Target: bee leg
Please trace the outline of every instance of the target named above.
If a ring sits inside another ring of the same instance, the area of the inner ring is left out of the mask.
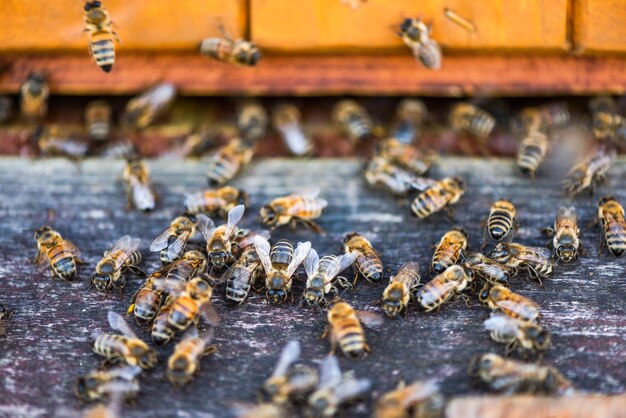
[[[472,304],[470,299],[469,296],[462,293],[458,295],[464,300],[464,301],[466,305],[470,308],[472,307]]]
[[[352,290],[355,290],[356,286],[356,284],[358,277],[359,273],[357,272],[359,271],[355,272],[355,274],[352,285]]]
[[[337,276],[336,280],[339,285],[345,289],[349,289],[353,290],[353,286],[348,279],[342,276]],[[330,289],[335,291],[336,297],[338,297],[339,291],[338,293],[338,289],[334,286]]]
[[[202,356],[205,356],[213,354],[217,352],[218,351],[218,347],[216,345],[212,345],[206,347],[202,354]]]
[[[324,229],[315,222],[311,220],[307,219],[299,219],[304,225],[314,232],[322,235],[326,235],[326,233]]]
[[[371,352],[371,348],[369,346],[365,341],[364,343],[364,350],[368,353],[370,353]]]
[[[325,339],[327,337],[330,330],[330,327],[328,326],[326,326],[324,331],[321,336],[320,339]]]
[[[602,255],[603,252],[606,245],[605,243],[605,239],[603,238],[602,237],[598,252],[598,255]]]
[[[136,266],[128,266],[127,269],[133,273],[133,274],[143,276],[147,276],[147,273],[142,269]]]

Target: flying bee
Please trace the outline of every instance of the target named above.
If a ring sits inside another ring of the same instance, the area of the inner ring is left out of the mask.
[[[207,259],[202,252],[195,250],[191,250],[184,253],[182,257],[167,265],[162,268],[163,273],[167,279],[177,281],[182,283],[188,281],[196,275],[204,273],[207,269]]]
[[[524,174],[528,174],[532,178],[534,178],[536,172],[543,161],[547,153],[549,145],[548,138],[544,132],[536,130],[528,133],[521,142],[518,150],[517,159],[517,165]]]
[[[233,40],[227,32],[222,24],[218,24],[218,29],[224,38],[207,38],[202,41],[200,45],[200,50],[201,54],[218,61],[231,63],[240,66],[255,66],[261,57],[261,52],[257,45],[253,42],[242,39]]]
[[[258,101],[252,100],[245,100],[238,106],[237,119],[237,126],[240,134],[244,139],[250,143],[254,143],[265,136],[269,119],[268,115],[264,107]]]
[[[161,270],[149,275],[133,297],[127,312],[128,315],[133,314],[136,321],[150,322],[157,314],[164,300],[164,288],[155,285],[155,280],[163,277]]]
[[[486,239],[496,242],[505,240],[510,241],[513,237],[514,231],[518,226],[516,207],[510,201],[504,200],[498,200],[491,206],[489,215],[486,222],[486,226],[484,235]]]
[[[492,313],[490,317],[484,321],[484,328],[490,332],[491,339],[496,342],[506,344],[506,353],[507,357],[513,349],[521,352],[524,356],[528,353],[533,354],[547,349],[551,340],[550,335],[542,326],[537,324],[524,322],[501,313]]]
[[[120,315],[110,311],[108,314],[108,321],[111,328],[122,333],[123,335],[116,334],[94,333],[93,352],[106,358],[107,362],[123,362],[130,366],[138,366],[144,369],[150,369],[154,367],[158,360],[158,353],[135,335],[124,319]]]
[[[398,104],[396,111],[394,123],[394,127],[392,131],[392,137],[397,139],[401,144],[410,144],[417,140],[421,135],[422,126],[428,113],[427,109],[423,101],[414,98],[404,99]]]
[[[242,167],[250,162],[254,153],[254,147],[238,138],[230,140],[228,143],[219,148],[211,154],[208,160],[208,167],[207,174],[209,186],[223,185],[234,178],[237,173],[242,169]]]
[[[45,226],[35,231],[34,237],[37,243],[38,252],[35,259],[37,265],[40,272],[48,267],[51,267],[52,273],[62,279],[67,280],[71,280],[75,278],[77,270],[76,265],[83,262],[79,259],[80,252],[72,243],[64,239],[61,234],[54,230],[49,226]]]
[[[46,116],[48,109],[49,86],[48,82],[48,78],[46,74],[39,72],[31,72],[28,76],[26,80],[20,87],[20,111],[24,118],[30,121],[42,120]]]
[[[465,299],[466,303],[468,302],[466,296],[461,293],[468,285],[472,281],[472,277],[468,275],[464,268],[458,265],[452,265],[423,286],[418,291],[416,295],[416,300],[423,309],[427,312],[440,308],[446,302],[454,296],[458,295]]]
[[[342,100],[335,105],[332,111],[333,118],[337,124],[343,128],[353,142],[366,139],[372,136],[374,128],[374,124],[367,110],[356,102],[352,100]]]
[[[440,274],[448,268],[456,263],[463,258],[468,245],[468,234],[462,229],[455,228],[447,232],[441,239],[437,245],[434,252],[431,264],[431,268],[435,273]]]
[[[215,326],[219,323],[219,316],[215,311],[211,303],[211,299],[213,294],[213,282],[205,276],[197,276],[185,284],[178,282],[174,282],[177,288],[184,286],[184,289],[178,294],[172,295],[173,297],[171,302],[172,306],[167,318],[168,322],[177,332],[181,332],[185,330],[193,323],[197,323],[198,319],[202,316],[211,324]]]
[[[411,203],[411,211],[418,217],[422,219],[427,217],[452,205],[456,204],[465,192],[466,188],[465,182],[457,177],[448,177],[438,181],[424,178],[420,178],[420,183],[415,186],[422,191]]]
[[[359,254],[355,262],[356,270],[368,281],[376,283],[382,279],[383,271],[383,265],[380,257],[378,253],[367,238],[362,235],[355,232],[352,232],[345,235],[343,243],[344,243],[344,251],[346,254],[356,252]]]
[[[583,249],[579,239],[580,231],[577,224],[577,215],[575,207],[560,207],[557,211],[554,228],[546,228],[544,231],[549,235],[554,236],[551,244],[553,248],[555,258],[567,263],[579,257],[579,253]]]
[[[319,233],[323,232],[322,228],[312,220],[321,217],[323,209],[329,204],[326,200],[318,197],[320,192],[318,188],[304,192],[294,193],[284,197],[280,197],[273,200],[267,205],[263,206],[260,211],[261,219],[262,223],[273,228],[283,225],[289,224],[291,228],[295,228],[298,221],[315,232]]]
[[[214,332],[212,328],[206,333],[200,336],[196,328],[190,328],[185,334],[180,342],[177,343],[172,354],[168,360],[166,375],[171,384],[178,386],[183,386],[187,384],[199,370],[201,358],[216,351],[216,346],[208,346],[208,344],[213,338]]]
[[[382,324],[382,316],[368,312],[356,310],[346,302],[341,300],[337,300],[332,303],[327,315],[328,325],[322,337],[329,337],[331,344],[331,354],[334,354],[338,345],[343,354],[350,358],[362,358],[366,353],[371,351],[369,346],[366,341],[362,323],[372,327],[376,327]]]
[[[112,108],[105,100],[97,100],[89,103],[86,108],[85,113],[85,121],[90,138],[97,141],[102,141],[108,138],[111,132],[111,128]]]
[[[229,211],[228,216],[227,224],[216,227],[213,221],[209,218],[202,214],[198,215],[198,228],[205,239],[207,243],[207,248],[208,258],[212,266],[219,268],[224,267],[227,263],[233,259],[232,252],[231,238],[236,229],[237,225],[243,216],[245,209],[244,205],[238,205]]]
[[[256,280],[258,269],[260,265],[260,260],[254,248],[247,248],[226,273],[222,276],[226,281],[226,300],[234,304],[240,305],[245,301],[254,281]]]
[[[233,186],[226,186],[216,189],[208,189],[198,192],[185,195],[185,203],[188,212],[194,214],[203,213],[209,215],[217,215],[221,217],[225,217],[229,211],[239,204],[248,205],[248,196],[246,192]]]
[[[369,161],[364,174],[366,181],[373,186],[379,186],[394,194],[401,196],[405,195],[410,191],[415,189],[416,180],[416,176],[410,173],[406,170],[392,163],[386,158],[374,156]]]
[[[463,102],[454,105],[451,110],[449,119],[451,127],[456,131],[468,133],[482,139],[488,138],[495,126],[496,122],[494,117],[486,111],[472,104]]]
[[[173,84],[169,83],[161,83],[147,90],[138,96],[128,101],[122,116],[122,126],[126,129],[136,130],[139,129],[144,129],[154,122],[158,117],[167,111],[176,98],[177,90]]]
[[[129,204],[130,207],[134,207],[138,210],[146,212],[154,209],[158,198],[151,180],[150,172],[145,162],[137,157],[128,157],[123,173],[123,177]]]
[[[441,69],[442,54],[439,46],[430,36],[432,28],[431,25],[426,25],[420,18],[407,18],[402,22],[398,34],[406,45],[410,48],[414,56],[426,69],[437,70]]]
[[[272,249],[267,239],[261,236],[255,236],[254,241],[254,246],[262,266],[265,274],[265,279],[266,297],[271,303],[278,304],[284,303],[291,293],[292,277],[300,265],[306,258],[311,248],[311,242],[298,243],[295,251],[289,241],[285,240],[280,240]]]
[[[478,377],[494,391],[507,395],[511,395],[516,393],[565,395],[573,391],[572,386],[568,379],[553,367],[521,362],[515,360],[507,359],[492,353],[487,353],[473,359],[470,364],[469,375]]]
[[[84,8],[85,14],[84,18],[86,26],[85,32],[87,32],[89,37],[89,50],[90,54],[100,69],[106,73],[110,72],[115,61],[115,45],[113,39],[120,43],[119,37],[113,29],[107,10],[102,6],[100,1],[86,1]]]
[[[487,285],[479,292],[479,297],[480,301],[486,304],[491,310],[498,310],[515,319],[530,323],[536,323],[540,315],[540,305],[531,300],[513,292],[504,286],[498,285],[491,287]]]
[[[51,125],[45,127],[41,126],[36,129],[33,134],[33,138],[36,142],[39,153],[43,156],[56,156],[65,157],[71,160],[77,161],[82,159],[88,151],[88,144],[84,141],[74,138],[66,132],[62,132],[58,125]]]
[[[391,277],[389,284],[385,289],[383,293],[382,303],[383,309],[388,317],[394,317],[406,309],[411,298],[416,293],[421,280],[418,263],[414,262],[409,262],[402,266],[396,275]]]
[[[414,411],[420,407],[442,397],[441,396],[438,385],[433,381],[417,381],[406,387],[402,381],[397,388],[384,394],[378,399],[373,416],[373,418],[408,418],[412,416],[423,417],[417,414],[411,415],[409,411]]]
[[[607,182],[608,179],[606,173],[611,166],[615,153],[611,152],[608,153],[601,149],[599,149],[584,161],[571,168],[566,177],[563,183],[567,194],[571,197],[587,189],[588,189],[592,195],[596,187]]]
[[[335,416],[341,407],[365,396],[370,390],[372,385],[370,379],[356,379],[351,372],[342,373],[336,356],[330,355],[323,360],[320,366],[320,377],[318,385],[316,389],[308,398],[305,416],[313,418],[329,418]]]
[[[124,270],[130,270],[137,273],[144,273],[137,265],[141,263],[142,257],[141,253],[138,249],[141,241],[139,238],[131,238],[128,234],[117,240],[111,249],[105,253],[103,257],[96,266],[95,271],[91,279],[91,285],[101,292],[108,292],[111,288],[119,289],[121,294],[126,283],[125,277],[122,274]]]
[[[327,304],[326,295],[333,293],[338,297],[338,292],[335,283],[339,283],[342,287],[352,287],[351,283],[345,277],[337,277],[337,275],[351,265],[356,259],[360,253],[356,252],[352,252],[344,254],[339,257],[332,255],[328,255],[324,256],[320,259],[316,250],[312,248],[304,262],[304,266],[307,277],[306,287],[302,296],[302,302],[306,301],[309,306],[324,306]]]
[[[310,138],[306,135],[301,126],[302,115],[298,108],[290,104],[284,104],[276,108],[273,113],[272,118],[275,129],[279,132],[284,143],[292,155],[299,156],[309,155],[313,149],[313,144]]]
[[[78,378],[74,386],[74,393],[79,400],[90,401],[100,400],[107,397],[113,393],[119,393],[126,399],[131,399],[137,396],[139,389],[139,383],[136,377],[141,373],[141,368],[137,366],[124,366],[108,370],[101,371],[96,370]]]
[[[467,255],[465,259],[464,267],[469,274],[478,278],[492,285],[499,285],[508,286],[511,274],[508,268],[480,253],[473,252]]]
[[[430,168],[434,159],[432,155],[427,155],[423,153],[418,149],[411,145],[404,144],[395,138],[389,138],[378,143],[376,150],[377,155],[386,159],[390,162],[399,166],[419,176],[424,175]]]
[[[550,276],[553,272],[553,265],[551,261],[551,253],[547,248],[527,246],[521,244],[500,242],[496,247],[489,257],[511,269],[523,268],[527,270],[531,279],[538,281],[541,285],[541,280]]]
[[[601,224],[603,229],[602,234],[602,242],[600,248],[600,254],[605,246],[614,256],[619,257],[626,251],[626,222],[624,208],[619,204],[615,198],[609,196],[601,199],[599,203],[598,215],[598,219]]]
[[[171,222],[169,227],[163,232],[151,243],[150,250],[153,252],[160,251],[160,259],[163,264],[168,264],[180,258],[184,252],[188,241],[196,232],[196,217],[192,214],[186,212],[177,217]]]

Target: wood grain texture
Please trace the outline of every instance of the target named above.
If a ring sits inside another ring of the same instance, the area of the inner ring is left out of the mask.
[[[97,292],[86,292],[90,276],[103,251],[123,234],[141,237],[146,262],[141,266],[150,271],[159,266],[158,254],[146,252],[148,245],[182,209],[183,193],[206,187],[204,162],[155,160],[149,162],[161,201],[153,213],[126,212],[122,185],[115,182],[122,170],[121,162],[87,160],[78,168],[64,160],[33,161],[4,157],[0,162],[0,286],[0,301],[14,311],[6,341],[0,341],[0,416],[25,417],[51,416],[59,406],[79,407],[71,392],[73,378],[99,365],[102,360],[90,351],[90,332],[107,329],[106,311],[124,312],[139,281],[131,280],[124,295],[107,298]],[[540,176],[535,182],[520,176],[512,160],[442,158],[432,176],[459,175],[468,181],[468,191],[457,207],[454,224],[440,214],[421,222],[411,216],[408,204],[366,187],[360,173],[362,162],[351,159],[323,159],[306,162],[280,159],[262,160],[252,164],[233,183],[250,193],[250,204],[242,225],[256,226],[259,207],[273,198],[307,186],[318,186],[329,203],[319,223],[329,234],[318,237],[307,231],[278,229],[272,239],[310,240],[321,255],[340,252],[343,233],[354,230],[365,234],[381,252],[386,278],[408,260],[419,261],[425,281],[433,244],[455,224],[469,231],[471,247],[478,248],[482,234],[480,225],[494,199],[509,198],[517,205],[521,225],[517,240],[530,245],[546,244],[538,229],[552,223],[557,205],[574,204],[578,210],[587,256],[572,264],[556,266],[556,275],[541,288],[522,277],[513,280],[513,289],[542,305],[543,321],[553,335],[553,346],[545,355],[544,362],[558,367],[580,391],[616,393],[626,391],[626,310],[626,266],[623,259],[596,255],[601,233],[598,228],[589,229],[584,226],[595,217],[598,196],[609,193],[626,203],[626,192],[621,186],[626,176],[626,160],[619,160],[609,172],[614,187],[601,188],[597,197],[580,196],[572,202],[564,197],[558,178]],[[290,305],[268,306],[261,295],[254,295],[240,308],[225,306],[223,285],[216,290],[214,303],[223,320],[215,336],[220,352],[203,360],[200,374],[189,388],[174,391],[164,379],[162,364],[143,379],[142,392],[136,405],[127,410],[128,417],[227,417],[233,401],[255,401],[255,392],[272,367],[281,348],[291,338],[301,339],[304,359],[320,360],[329,350],[329,342],[318,339],[326,325],[324,312]],[[483,394],[470,380],[465,372],[471,356],[488,351],[503,352],[503,347],[492,343],[481,327],[488,310],[477,305],[470,309],[459,299],[430,314],[411,312],[404,318],[385,320],[383,328],[366,331],[373,353],[359,362],[340,358],[342,367],[374,379],[374,397],[394,387],[400,379],[437,378],[447,396]],[[59,214],[52,225],[81,249],[87,265],[80,268],[80,277],[74,284],[51,279],[46,273],[38,273],[32,261],[35,251],[32,231],[43,224],[47,207]],[[360,281],[356,292],[344,295],[356,308],[380,312],[372,303],[380,298],[384,286]],[[348,417],[364,416],[371,407],[367,403],[349,410]],[[299,298],[304,285],[303,280],[294,282],[295,297]],[[165,360],[172,347],[160,349],[161,358]]]
[[[626,28],[623,23],[626,18],[626,9],[623,2],[619,0],[605,0],[601,1],[585,0],[573,0],[573,28],[574,48],[575,52],[584,54],[603,53],[626,53]]]

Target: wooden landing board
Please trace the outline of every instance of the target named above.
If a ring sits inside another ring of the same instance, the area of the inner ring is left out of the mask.
[[[149,161],[161,200],[156,212],[146,214],[125,211],[126,202],[121,185],[115,182],[123,167],[120,162],[87,160],[79,168],[64,160],[35,161],[3,157],[0,161],[0,246],[0,301],[14,311],[6,341],[0,341],[0,416],[49,416],[59,407],[79,408],[71,392],[74,378],[98,366],[102,360],[90,351],[90,334],[96,330],[107,331],[106,311],[125,312],[139,281],[131,280],[124,295],[108,297],[86,290],[94,266],[111,243],[125,233],[143,238],[144,268],[151,271],[159,267],[158,253],[147,253],[147,246],[182,209],[183,193],[206,187],[204,162]],[[303,161],[276,159],[256,161],[234,183],[249,192],[251,204],[242,222],[244,226],[256,226],[258,209],[272,198],[306,187],[319,186],[329,205],[319,223],[329,234],[318,237],[307,231],[276,230],[273,237],[301,241],[310,240],[321,255],[340,252],[342,236],[346,231],[358,231],[369,237],[380,252],[385,266],[385,279],[409,259],[419,261],[425,281],[433,246],[452,225],[464,227],[469,233],[471,247],[478,248],[482,234],[480,225],[494,199],[509,198],[517,205],[521,225],[517,240],[528,245],[546,244],[538,229],[552,223],[557,206],[570,203],[578,208],[583,241],[588,255],[575,263],[557,266],[554,278],[546,280],[542,289],[522,276],[513,280],[513,289],[541,304],[544,324],[553,333],[553,345],[543,359],[563,372],[579,390],[615,394],[626,390],[626,368],[625,260],[597,254],[601,231],[585,227],[594,218],[598,197],[609,193],[626,203],[623,183],[626,173],[626,161],[620,160],[609,172],[613,187],[601,189],[596,197],[581,196],[573,201],[564,198],[558,178],[539,177],[535,182],[520,176],[512,161],[444,158],[432,176],[459,175],[468,181],[468,191],[457,207],[454,224],[440,214],[421,222],[410,216],[408,204],[366,187],[360,175],[361,161],[348,159]],[[318,339],[326,325],[324,312],[291,306],[270,306],[256,293],[240,308],[231,308],[224,303],[224,287],[216,288],[214,304],[223,319],[215,337],[220,352],[203,360],[199,377],[186,390],[174,390],[163,379],[163,363],[142,380],[142,394],[125,416],[138,417],[195,416],[230,416],[227,408],[235,401],[253,402],[260,383],[269,375],[282,346],[293,337],[301,340],[304,358],[317,361],[329,352],[329,342]],[[491,342],[481,325],[489,313],[475,301],[471,310],[459,299],[430,314],[412,312],[405,318],[385,321],[381,329],[366,331],[373,352],[366,359],[353,361],[340,357],[342,367],[374,380],[374,397],[396,386],[399,379],[437,378],[448,397],[485,393],[473,385],[465,371],[472,356],[489,351],[503,353],[503,347]],[[80,279],[72,284],[51,279],[46,273],[38,273],[32,261],[36,251],[32,231],[45,223],[46,208],[58,213],[53,225],[80,248],[87,265],[80,269]],[[381,312],[373,303],[380,297],[385,284],[373,285],[361,279],[355,292],[344,295],[356,308]],[[349,410],[348,417],[365,416],[370,409],[367,403]],[[304,284],[302,279],[294,282],[295,299],[300,297]],[[160,349],[161,359],[168,358],[170,346]],[[143,338],[149,335],[132,324]]]

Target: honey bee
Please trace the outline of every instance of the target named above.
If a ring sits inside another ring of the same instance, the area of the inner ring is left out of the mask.
[[[231,251],[234,259],[238,259],[246,252],[250,249],[254,249],[254,240],[256,236],[260,236],[269,241],[270,236],[270,232],[266,230],[253,230],[241,228],[237,228],[233,235],[231,239]]]
[[[126,283],[125,277],[122,274],[124,270],[130,270],[137,273],[144,273],[138,266],[142,259],[141,253],[138,249],[141,241],[139,238],[132,238],[127,234],[116,241],[112,248],[106,253],[96,266],[95,271],[91,279],[91,285],[101,292],[107,292],[113,288],[119,289],[121,294]]]
[[[230,140],[228,143],[219,148],[211,154],[208,160],[208,169],[207,174],[209,186],[213,186],[222,185],[233,179],[238,172],[242,169],[242,167],[250,162],[254,153],[254,148],[250,145],[238,138]]]
[[[261,219],[262,223],[273,228],[283,225],[289,224],[291,228],[295,228],[298,222],[302,222],[301,223],[315,232],[319,233],[323,232],[322,228],[312,220],[319,218],[322,214],[323,209],[328,205],[327,201],[318,197],[320,192],[318,188],[304,192],[295,193],[287,196],[274,199],[269,204],[262,207],[260,211]]]
[[[150,369],[154,367],[158,360],[158,355],[156,351],[150,347],[140,339],[136,335],[130,328],[124,319],[120,315],[110,311],[108,314],[108,321],[111,328],[122,333],[124,335],[94,332],[93,352],[106,358],[107,362],[112,362],[114,363],[123,362],[130,366],[138,366],[144,369]]]
[[[374,128],[374,124],[367,110],[356,102],[352,100],[342,100],[335,105],[332,112],[333,117],[337,124],[343,128],[352,140],[354,142],[366,139],[372,136]]]
[[[391,277],[389,285],[384,289],[382,303],[384,312],[390,317],[395,317],[401,312],[405,310],[408,305],[410,298],[416,293],[421,280],[418,263],[414,262],[409,262],[402,266],[396,275]]]
[[[79,160],[84,157],[88,150],[88,144],[81,140],[72,137],[65,133],[61,132],[58,125],[53,125],[45,127],[39,126],[33,133],[33,137],[36,141],[37,146],[41,155],[46,156],[56,156],[65,157],[74,160]]]
[[[415,186],[422,191],[413,201],[411,205],[412,212],[418,217],[422,219],[427,217],[451,205],[455,205],[465,192],[466,188],[464,181],[457,177],[448,177],[437,181],[424,178],[420,178],[420,183]]]
[[[350,358],[360,358],[365,356],[365,354],[371,351],[369,346],[366,341],[362,323],[372,327],[376,327],[382,324],[382,319],[379,315],[363,311],[358,311],[351,307],[347,302],[340,300],[335,300],[328,311],[327,318],[329,323],[322,337],[329,337],[331,344],[331,354],[334,354],[338,345],[343,354]]]
[[[390,162],[385,158],[376,156],[371,158],[366,168],[364,176],[369,185],[382,187],[392,193],[400,196],[405,195],[410,191],[414,189],[417,182],[416,176]]]
[[[620,128],[626,125],[626,121],[618,112],[618,108],[617,104],[613,98],[609,96],[601,96],[591,99],[589,105],[589,109],[592,114],[592,128],[595,139],[603,140],[607,139],[614,140],[616,136],[616,131]]]
[[[490,288],[486,286],[482,289],[479,295],[479,299],[488,306],[491,310],[498,310],[515,319],[530,323],[536,323],[540,315],[540,305],[531,300],[513,292],[504,286],[497,285]]]
[[[299,156],[309,155],[313,149],[313,144],[310,138],[304,132],[300,124],[302,116],[298,108],[290,104],[284,104],[276,108],[273,113],[272,118],[275,129],[279,132],[284,143],[292,155]]]
[[[309,397],[307,403],[308,408],[305,412],[305,416],[315,418],[329,418],[335,416],[341,407],[362,397],[370,391],[372,385],[370,379],[356,379],[351,372],[342,373],[336,356],[330,355],[323,360],[320,366],[320,377],[318,385],[316,389]]]
[[[258,269],[260,265],[260,260],[254,248],[247,248],[241,255],[228,271],[224,274],[223,279],[226,280],[226,298],[228,302],[239,305],[243,303],[247,297],[251,287],[257,276]]]
[[[169,288],[170,295],[166,298],[164,303],[162,304],[153,320],[151,327],[151,336],[153,341],[157,344],[167,344],[175,337],[176,331],[170,324],[168,320],[173,308],[173,301],[176,294]],[[166,287],[162,285],[159,287]]]
[[[214,136],[209,131],[204,130],[199,132],[193,132],[187,135],[183,140],[176,144],[171,151],[165,154],[168,157],[173,156],[179,158],[183,158],[198,159],[202,157],[212,148],[216,145]]]
[[[518,226],[517,215],[515,206],[510,201],[504,200],[498,200],[491,206],[489,215],[487,219],[484,237],[494,242],[504,241],[502,240],[510,241],[513,237],[514,231]]]
[[[511,269],[523,268],[528,271],[530,278],[537,280],[541,285],[541,280],[550,276],[553,272],[553,265],[551,261],[551,254],[548,249],[541,247],[533,247],[515,243],[509,243],[499,242],[491,254],[491,258]]]
[[[204,273],[207,269],[207,259],[202,252],[196,250],[192,250],[184,253],[181,258],[163,267],[163,273],[167,279],[183,283],[189,280],[196,275]]]
[[[520,144],[517,156],[517,165],[524,174],[528,174],[532,178],[534,178],[536,172],[543,161],[547,153],[549,145],[548,138],[544,132],[536,130],[537,131],[530,131],[524,138]]]
[[[299,266],[306,258],[311,248],[311,242],[298,243],[296,249],[286,240],[281,240],[270,250],[270,244],[263,236],[255,236],[254,241],[254,245],[265,274],[265,278],[266,296],[269,301],[275,304],[280,304],[286,301],[286,300],[291,293],[292,277]]]
[[[35,261],[40,272],[50,266],[53,274],[64,280],[74,280],[77,270],[77,264],[83,263],[79,258],[80,252],[72,243],[64,239],[61,234],[54,230],[49,226],[45,226],[35,231],[34,237],[37,243],[38,252],[36,256]]]
[[[213,294],[213,282],[206,276],[201,275],[194,278],[185,284],[179,282],[175,282],[174,286],[179,287],[184,285],[184,289],[178,294],[173,296],[171,303],[171,309],[167,318],[168,323],[178,332],[186,330],[192,323],[196,323],[201,316],[205,318],[211,324],[216,326],[219,322],[219,316],[215,311],[211,303],[211,299]]]
[[[441,273],[451,266],[457,263],[463,257],[468,245],[468,234],[462,229],[455,228],[447,232],[440,240],[435,249],[431,264],[431,270],[438,274]]]
[[[200,45],[200,50],[201,54],[218,61],[230,63],[241,66],[255,66],[261,57],[261,52],[257,45],[253,42],[242,39],[233,40],[222,25],[219,23],[218,28],[223,38],[207,38],[202,41]]]
[[[274,404],[285,404],[291,399],[297,399],[313,391],[318,383],[318,373],[314,368],[301,364],[295,364],[299,358],[300,354],[300,345],[298,341],[292,340],[282,350],[281,355],[271,376],[263,383],[262,390],[270,399]]]
[[[241,103],[238,109],[237,120],[237,126],[240,134],[244,139],[250,143],[253,143],[265,136],[269,118],[265,109],[258,101],[252,100],[246,100]]]
[[[499,343],[507,344],[505,353],[508,357],[513,349],[519,351],[525,356],[527,352],[533,354],[539,351],[543,351],[547,349],[551,341],[550,334],[541,326],[537,324],[524,322],[501,313],[492,313],[491,317],[484,321],[484,328],[489,331],[492,340]]]
[[[433,162],[433,156],[424,154],[414,146],[404,144],[395,138],[389,138],[377,144],[377,155],[386,159],[390,162],[419,176],[424,175],[430,168]]]
[[[145,162],[134,156],[128,158],[123,174],[129,206],[134,207],[138,210],[146,212],[154,209],[158,198],[150,177],[150,172]]]
[[[569,123],[570,119],[570,114],[566,103],[562,102],[553,103],[544,105],[538,108],[540,114],[543,122],[547,127],[552,128],[558,128],[563,127]]]
[[[582,248],[579,238],[580,231],[577,224],[577,215],[575,207],[560,207],[557,212],[554,228],[546,228],[545,232],[553,237],[551,244],[553,248],[556,259],[567,263],[577,258]]]
[[[443,304],[456,295],[461,296],[468,303],[467,297],[461,293],[472,280],[463,267],[456,265],[452,265],[443,272],[436,276],[419,289],[416,295],[416,300],[423,309],[427,312],[440,308]]]
[[[123,139],[119,140],[105,143],[98,155],[104,158],[120,158],[127,159],[135,155],[139,152],[133,142],[127,139]]]
[[[85,113],[85,122],[91,139],[98,141],[102,141],[108,138],[111,132],[111,128],[112,108],[105,100],[97,100],[89,103],[86,108]]]
[[[466,270],[469,274],[487,282],[492,285],[499,285],[508,286],[511,274],[508,268],[480,253],[473,252],[469,254],[465,257],[466,261],[463,265]]]
[[[425,406],[432,405],[437,402],[440,406],[440,415],[432,415],[435,416],[443,416],[443,399],[439,391],[438,385],[433,381],[417,381],[407,387],[401,382],[396,389],[386,393],[378,399],[373,416],[373,418],[405,418],[414,417],[424,418],[427,416],[416,413]],[[409,411],[415,411],[412,416]]]
[[[362,235],[355,232],[352,232],[345,235],[343,243],[344,243],[344,253],[350,253],[355,252],[359,253],[355,263],[358,272],[368,281],[376,283],[382,279],[383,271],[383,265],[380,257],[378,253],[367,238]]]
[[[429,37],[432,29],[432,25],[426,25],[420,18],[407,18],[402,22],[398,34],[406,45],[410,48],[414,56],[425,68],[438,71],[441,67],[442,55],[440,47],[434,40]]]
[[[611,166],[615,153],[611,152],[608,153],[601,149],[599,149],[587,159],[571,168],[563,183],[567,194],[571,197],[583,191],[588,188],[592,196],[596,187],[607,182],[608,179],[606,173]]]
[[[163,264],[168,264],[180,258],[184,252],[188,241],[196,232],[196,217],[192,214],[186,212],[177,217],[171,222],[169,227],[163,232],[151,243],[150,250],[153,252],[160,251],[160,259]]]
[[[198,228],[205,239],[207,243],[207,248],[208,258],[212,266],[218,268],[222,268],[227,263],[233,259],[231,242],[231,238],[236,229],[237,225],[243,216],[245,209],[244,205],[238,205],[229,211],[228,216],[227,224],[216,227],[213,221],[209,218],[202,214],[198,215]]]
[[[229,211],[238,205],[248,205],[248,196],[246,192],[233,186],[226,186],[216,189],[208,189],[198,192],[185,195],[185,204],[189,213],[195,214],[202,213],[210,215],[217,215],[221,217],[225,217]]]
[[[449,120],[450,120],[450,124],[455,131],[468,133],[482,139],[488,138],[495,126],[496,122],[494,117],[486,111],[472,104],[463,102],[455,104],[451,110]]]
[[[21,113],[25,119],[32,121],[42,120],[46,116],[48,109],[49,86],[47,75],[41,72],[33,72],[28,75],[26,81],[20,86],[20,109]]]
[[[397,139],[401,144],[410,144],[420,137],[422,126],[428,113],[426,106],[422,100],[413,98],[409,99],[403,99],[397,106],[392,137]]]
[[[133,314],[136,321],[150,322],[157,314],[163,302],[164,298],[163,288],[156,285],[155,280],[164,277],[160,270],[149,275],[133,297],[127,312],[127,315]]]
[[[206,333],[200,336],[196,328],[190,328],[185,334],[180,342],[177,343],[172,354],[168,360],[166,375],[171,384],[178,386],[183,386],[187,384],[199,370],[201,358],[216,351],[216,346],[208,346],[208,344],[213,338],[214,332],[212,328]]]
[[[86,29],[84,31],[88,33],[89,39],[89,50],[90,54],[100,69],[106,73],[110,72],[115,61],[115,45],[113,41],[114,37],[120,43],[119,37],[113,29],[107,10],[102,6],[100,1],[86,1],[84,8]]]
[[[88,401],[100,400],[109,396],[113,393],[119,393],[126,399],[131,399],[137,396],[139,389],[139,383],[136,377],[141,373],[141,368],[137,366],[125,366],[102,371],[96,370],[78,378],[74,386],[74,395],[81,400]]]
[[[336,277],[339,273],[349,267],[356,259],[360,253],[356,252],[352,252],[344,254],[339,257],[332,255],[328,255],[324,256],[320,259],[316,250],[312,248],[304,262],[304,266],[307,277],[306,287],[302,297],[302,302],[306,301],[309,306],[325,306],[327,302],[326,296],[333,292],[336,298],[338,293],[335,283],[339,283],[343,287],[352,287],[351,283],[345,277]]]
[[[161,83],[147,90],[139,96],[135,97],[128,102],[122,117],[122,126],[126,129],[136,130],[137,129],[144,129],[151,124],[170,107],[176,98],[177,90],[173,84],[169,83]]]
[[[626,250],[626,222],[624,208],[619,204],[615,198],[609,196],[601,199],[599,203],[598,215],[598,219],[601,224],[603,229],[602,234],[602,240],[600,248],[600,254],[606,245],[613,256],[620,257]]]
[[[561,374],[558,370],[550,366],[544,366],[507,359],[492,353],[487,353],[473,359],[470,365],[469,374],[478,377],[494,391],[508,395],[517,393],[540,394],[550,394],[563,395],[572,393],[572,386],[568,379]]]

